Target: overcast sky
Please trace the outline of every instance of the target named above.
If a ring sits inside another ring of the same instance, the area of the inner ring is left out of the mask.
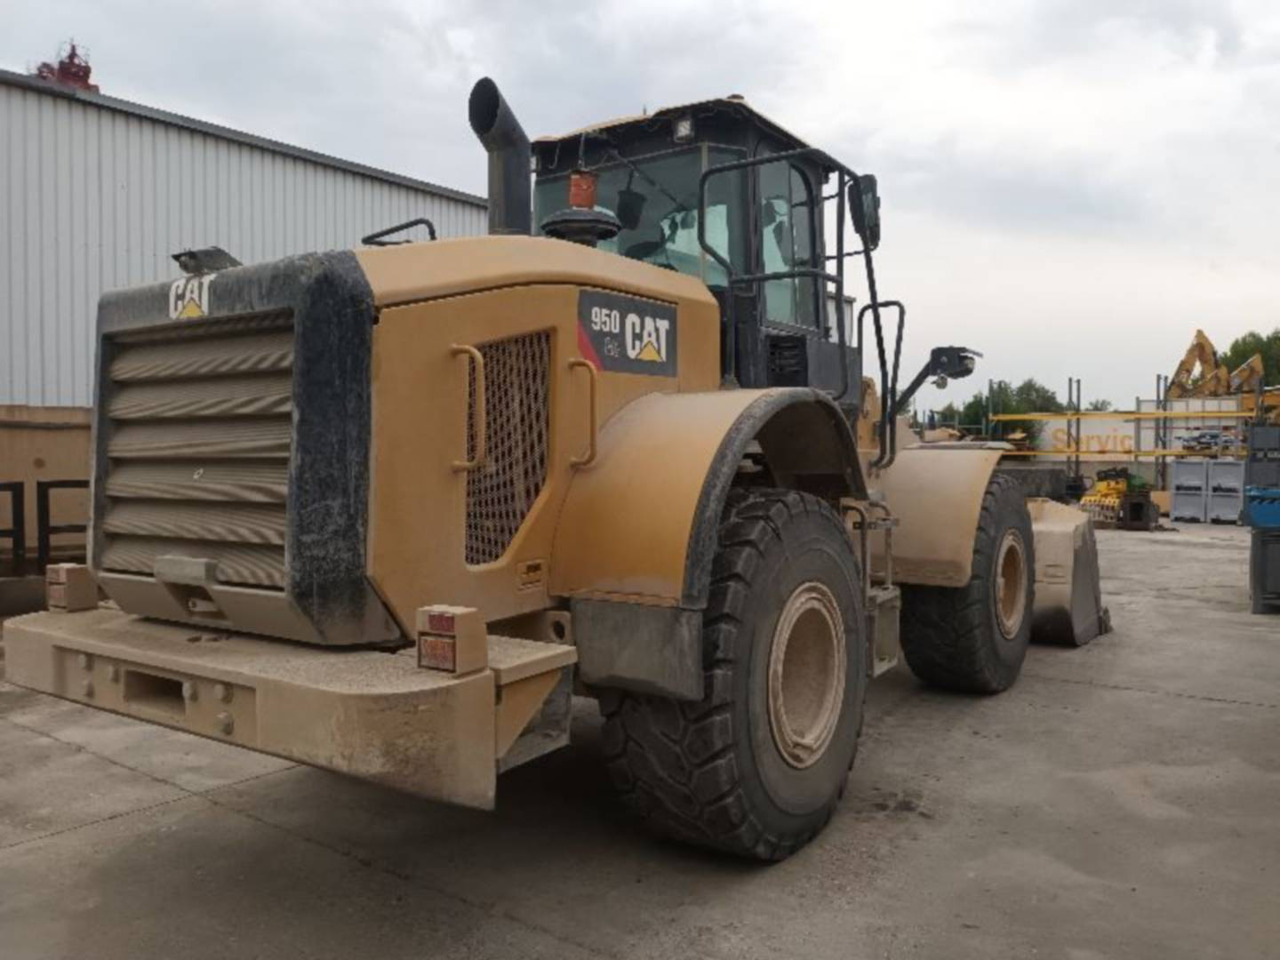
[[[475,192],[484,192],[483,158],[466,125],[466,95],[477,77],[494,76],[531,135],[562,132],[605,117],[736,92],[792,131],[880,180],[884,225],[879,259],[882,296],[904,299],[910,310],[905,367],[913,372],[936,343],[960,343],[985,352],[976,376],[941,393],[926,387],[922,407],[967,397],[990,377],[1020,380],[1031,375],[1064,394],[1067,375],[1083,378],[1085,400],[1104,397],[1124,406],[1153,393],[1156,372],[1170,372],[1198,325],[1223,348],[1245,330],[1280,325],[1280,5],[1273,0],[1042,0],[1038,2],[757,2],[434,0],[225,0],[159,4],[137,0],[0,0],[0,66],[22,70],[50,57],[70,35],[87,47],[103,92]]]

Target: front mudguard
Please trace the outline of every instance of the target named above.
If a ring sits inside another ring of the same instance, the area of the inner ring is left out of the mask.
[[[870,485],[878,491],[899,523],[892,536],[892,571],[894,583],[960,588],[970,581],[975,538],[984,495],[1001,454],[1009,448],[1005,445],[954,444],[922,444],[900,450],[890,468],[873,473]],[[873,575],[883,576],[885,569],[884,538],[874,537],[871,546]]]
[[[768,485],[814,492],[835,503],[846,497],[866,498],[866,491],[852,433],[837,406],[825,395],[803,387],[678,394],[650,394],[627,405],[600,430],[597,460],[576,473],[560,514],[552,558],[551,593],[571,601],[581,680],[589,684],[694,700],[702,697],[701,614],[707,602],[721,516],[730,488],[745,465],[767,472]]]
[[[972,576],[972,555],[983,498],[1006,445],[964,444],[923,444],[901,450],[892,466],[871,478],[900,524],[893,534],[892,563],[893,583],[963,588]],[[1035,562],[1035,599],[1031,632],[1034,641],[1081,646],[1109,629],[1108,615],[1102,604],[1096,543],[1089,515],[1077,508],[1042,498],[1027,499],[1033,529]],[[875,537],[872,543],[872,571],[882,577],[885,569],[883,538]]]

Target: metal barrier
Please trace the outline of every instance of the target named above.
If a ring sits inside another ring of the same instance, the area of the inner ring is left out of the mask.
[[[12,576],[24,576],[26,561],[25,493],[25,483],[20,481],[0,482],[0,492],[9,494],[11,525],[8,529],[0,529],[0,539],[8,539],[11,544]]]
[[[54,525],[50,524],[50,491],[56,489],[89,489],[89,480],[37,480],[36,486],[37,528],[37,570],[44,570],[49,561],[52,535],[70,533],[87,533],[87,523]]]

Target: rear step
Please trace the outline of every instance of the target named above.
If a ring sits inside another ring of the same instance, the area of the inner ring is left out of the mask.
[[[462,676],[419,667],[414,649],[394,653],[323,648],[200,630],[142,619],[114,609],[102,608],[79,613],[49,611],[12,619],[5,624],[6,681],[99,708],[308,764],[338,771],[429,798],[485,809],[493,808],[497,773],[566,744],[574,646],[495,636],[487,637],[488,666]]]

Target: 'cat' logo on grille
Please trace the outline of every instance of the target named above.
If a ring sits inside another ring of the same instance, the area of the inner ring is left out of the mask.
[[[209,290],[215,275],[211,273],[206,275],[184,277],[173,282],[170,289],[169,300],[169,314],[172,319],[188,319],[204,317],[209,311]]]

